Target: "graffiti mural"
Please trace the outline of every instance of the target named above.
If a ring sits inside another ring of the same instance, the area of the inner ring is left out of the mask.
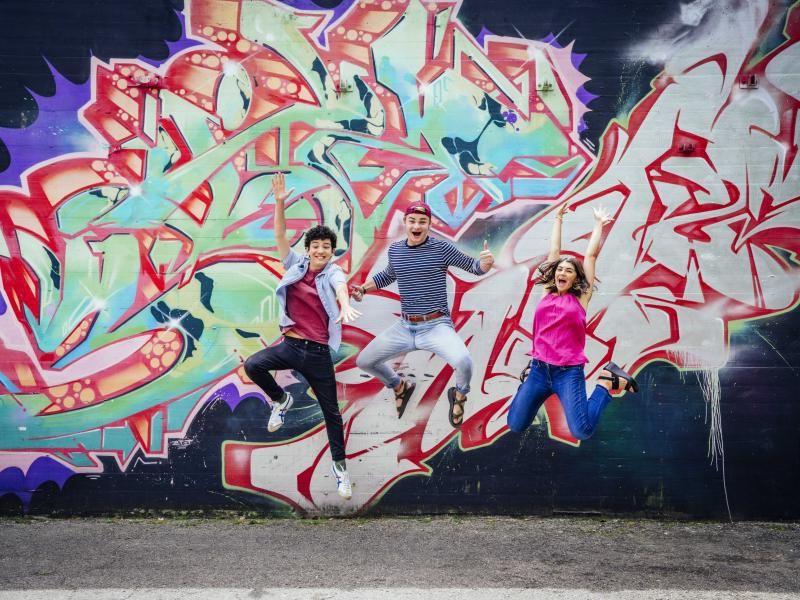
[[[537,267],[545,257],[554,210],[565,201],[564,249],[578,258],[592,229],[592,208],[605,205],[614,216],[597,263],[598,288],[588,316],[587,376],[593,376],[612,354],[621,366],[638,374],[659,363],[702,376],[710,459],[724,462],[720,373],[733,360],[732,330],[790,313],[797,304],[800,225],[797,135],[799,9],[767,1],[680,4],[681,28],[654,30],[624,50],[657,68],[648,89],[626,97],[593,144],[591,74],[582,69],[586,55],[554,35],[532,39],[465,22],[476,3],[417,0],[361,0],[324,8],[311,2],[191,0],[177,15],[186,32],[163,59],[92,57],[88,82],[82,87],[58,78],[54,98],[69,97],[73,105],[64,126],[82,136],[57,153],[19,159],[17,183],[0,187],[0,494],[11,492],[26,506],[40,485],[135,472],[141,465],[167,465],[174,449],[198,443],[194,424],[222,406],[231,418],[255,401],[255,436],[235,435],[216,443],[214,481],[226,503],[259,502],[312,514],[376,509],[394,486],[436,477],[433,460],[446,449],[478,461],[509,434],[504,420],[530,345]],[[384,268],[389,244],[402,236],[402,210],[420,199],[431,205],[435,233],[475,255],[487,238],[498,260],[489,276],[449,275],[453,322],[475,361],[472,389],[462,430],[450,428],[444,396],[454,377],[451,367],[433,355],[417,351],[400,360],[400,369],[416,374],[418,389],[400,421],[390,393],[356,367],[356,354],[400,312],[395,287],[365,297],[362,317],[344,330],[344,345],[335,358],[354,498],[339,499],[330,480],[324,424],[302,378],[286,374],[280,382],[301,399],[290,427],[267,435],[268,398],[244,375],[243,359],[279,339],[274,291],[283,272],[272,233],[271,175],[286,172],[288,230],[295,245],[309,226],[323,221],[340,236],[335,258],[354,284]],[[588,452],[570,433],[557,398],[547,400],[536,422],[549,447]],[[13,161],[22,130],[5,137]],[[794,376],[795,358],[782,359]]]

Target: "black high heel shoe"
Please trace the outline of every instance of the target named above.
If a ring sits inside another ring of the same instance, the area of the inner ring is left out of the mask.
[[[634,378],[613,362],[610,361],[609,363],[605,365],[604,369],[611,373],[611,377],[602,376],[598,379],[612,381],[612,390],[615,391],[621,389],[621,380],[625,381],[624,391],[638,392],[638,384]]]

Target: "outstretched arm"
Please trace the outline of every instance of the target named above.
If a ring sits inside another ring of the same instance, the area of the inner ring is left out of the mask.
[[[442,257],[445,265],[456,267],[476,275],[484,275],[490,270],[494,262],[494,258],[488,246],[488,241],[484,240],[483,248],[478,259],[475,259],[464,253],[448,242],[445,243]]]
[[[274,233],[279,253],[280,259],[284,260],[291,250],[289,241],[286,235],[285,212],[285,201],[291,194],[293,190],[286,191],[285,186],[285,178],[283,173],[278,172],[273,176],[272,183],[272,191],[275,201],[274,226]]]
[[[366,293],[373,290],[378,289],[378,287],[372,278],[370,278],[361,285],[353,285],[350,291],[352,299],[357,302],[361,301]]]
[[[353,301],[360,302],[365,294],[369,291],[385,287],[396,281],[396,275],[390,261],[385,269],[367,280],[361,285],[353,285],[350,290]]]
[[[356,319],[361,313],[355,309],[350,305],[347,284],[343,282],[336,287],[336,295],[340,308],[340,314],[336,321],[337,322],[341,322],[348,323]]]
[[[593,285],[595,277],[595,264],[601,245],[603,227],[613,220],[605,208],[601,207],[593,208],[595,223],[589,242],[583,264],[584,269],[587,281],[591,287]]]
[[[563,217],[567,209],[567,204],[564,202],[558,210],[555,217],[551,234],[549,254],[548,253],[547,262],[555,261],[561,254],[561,233]]]

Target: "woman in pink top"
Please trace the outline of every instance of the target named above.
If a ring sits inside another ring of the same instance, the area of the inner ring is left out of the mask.
[[[544,287],[542,298],[535,309],[533,329],[533,352],[528,374],[512,401],[507,420],[510,430],[521,432],[529,427],[545,399],[554,393],[558,395],[565,412],[569,428],[574,437],[581,440],[589,438],[595,430],[603,410],[611,399],[610,392],[622,389],[638,392],[638,385],[634,379],[611,361],[605,366],[591,395],[587,398],[584,374],[584,366],[587,361],[584,352],[586,333],[586,310],[593,291],[596,258],[600,249],[603,226],[612,220],[603,208],[594,210],[595,223],[583,263],[572,257],[560,256],[562,218],[567,208],[564,204],[556,214],[547,261],[539,267],[541,283]]]

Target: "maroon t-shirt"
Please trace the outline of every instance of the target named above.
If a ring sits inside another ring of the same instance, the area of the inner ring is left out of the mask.
[[[329,318],[321,302],[316,287],[315,278],[321,271],[313,271],[309,268],[303,278],[287,288],[286,303],[286,312],[289,318],[293,320],[296,324],[284,331],[292,331],[295,335],[318,343],[327,345],[329,341]]]

